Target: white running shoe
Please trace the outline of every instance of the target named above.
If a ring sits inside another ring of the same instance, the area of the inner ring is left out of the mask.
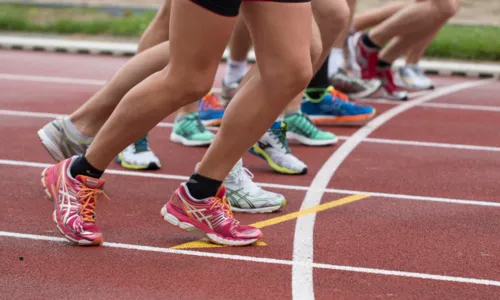
[[[227,189],[226,196],[230,201],[231,205],[231,210],[235,212],[256,213],[269,213],[277,211],[284,207],[286,203],[285,197],[283,195],[263,190],[252,181],[253,175],[249,170],[243,167],[242,159],[240,159],[223,182]]]
[[[275,171],[283,174],[300,175],[307,173],[307,166],[300,160],[292,154],[286,138],[287,126],[285,122],[276,121],[271,127],[250,150],[251,153],[265,160],[271,168]]]
[[[161,165],[159,159],[150,148],[149,143],[146,135],[144,137],[138,140],[134,143],[130,145],[126,148],[116,157],[116,161],[121,164],[121,166],[128,169],[137,170],[156,170],[161,168]]]
[[[425,75],[421,68],[417,65],[412,65],[408,66],[414,73],[418,79],[419,84],[417,86],[418,89],[429,90],[431,90],[435,88],[435,87],[431,79],[426,76]]]

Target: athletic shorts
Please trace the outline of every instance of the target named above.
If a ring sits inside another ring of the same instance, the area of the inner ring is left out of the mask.
[[[300,3],[309,2],[312,0],[190,0],[193,2],[215,13],[225,16],[229,17],[233,17],[238,15],[241,2],[254,2],[258,1],[263,2],[269,2],[292,3]]]

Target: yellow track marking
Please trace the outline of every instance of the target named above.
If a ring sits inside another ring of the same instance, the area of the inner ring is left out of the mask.
[[[295,219],[308,214],[315,213],[350,203],[370,197],[369,195],[363,194],[358,194],[335,200],[303,210],[296,212],[273,218],[263,221],[255,223],[250,225],[258,228],[262,228],[285,222],[291,220]],[[205,238],[203,239],[186,243],[172,247],[170,248],[177,249],[184,249],[207,248],[221,248],[229,246],[217,245],[212,243],[207,239]],[[267,244],[261,241],[262,242],[258,242],[253,246],[266,246]]]

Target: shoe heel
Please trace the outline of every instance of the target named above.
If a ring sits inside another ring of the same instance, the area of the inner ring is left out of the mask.
[[[189,232],[193,232],[197,231],[201,231],[192,225],[192,224],[185,222],[180,221],[177,217],[172,214],[168,213],[166,206],[164,206],[161,211],[161,215],[163,216],[163,219],[172,225],[180,228]]]

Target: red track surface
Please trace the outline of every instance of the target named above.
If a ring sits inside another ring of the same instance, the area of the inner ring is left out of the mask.
[[[314,229],[314,262],[331,266],[345,266],[377,269],[335,270],[315,267],[313,275],[315,299],[494,299],[500,294],[499,222],[500,214],[498,185],[500,160],[500,112],[493,109],[459,109],[455,107],[418,106],[400,114],[375,131],[369,138],[384,139],[385,143],[362,142],[341,165],[327,187],[336,189],[386,193],[318,212]],[[199,239],[198,235],[185,233],[167,224],[159,215],[160,208],[180,181],[167,179],[117,175],[106,175],[106,191],[112,200],[99,202],[98,221],[108,242],[119,243],[118,247],[83,248],[70,246],[66,242],[41,240],[45,236],[61,238],[51,219],[52,204],[44,199],[39,183],[41,166],[17,166],[23,162],[53,163],[37,139],[36,131],[51,118],[0,115],[0,167],[3,191],[0,236],[0,296],[11,299],[37,299],[60,298],[68,295],[106,299],[292,299],[292,260],[296,219],[264,228],[266,247],[189,249],[184,252],[171,253],[170,247]],[[98,84],[53,83],[30,80],[6,80],[2,74],[106,80],[127,60],[122,58],[7,51],[0,51],[0,110],[69,114],[100,88]],[[274,175],[264,162],[250,155],[245,156],[245,165],[254,173],[256,182],[288,185],[288,188],[271,189],[286,195],[289,204],[282,212],[270,215],[236,215],[244,223],[253,223],[298,211],[316,173],[339,146],[311,148],[293,144],[293,152],[309,165],[309,173],[303,176]],[[206,148],[184,148],[169,141],[170,127],[152,130],[151,141],[164,167],[155,173],[188,176]],[[491,83],[436,98],[432,102],[500,107],[500,82]],[[325,127],[346,138],[358,131],[358,127]],[[322,203],[346,197],[347,191],[325,192]],[[464,82],[459,78],[434,78],[440,87]],[[426,274],[469,278],[464,282],[427,278]],[[394,103],[374,103],[379,114],[393,107]],[[472,150],[450,144],[485,146],[491,147]],[[419,145],[415,142],[445,143],[441,147]],[[412,196],[437,197],[417,202]],[[222,64],[215,82],[218,87],[223,70]],[[394,271],[416,273],[407,278]],[[477,284],[473,279],[492,280],[486,284]],[[270,260],[256,262],[257,258],[278,259],[277,263]],[[124,244],[134,245],[135,249],[124,249]],[[246,262],[236,255],[253,258]],[[32,240],[19,234],[32,234]],[[201,253],[208,253],[212,257],[200,257]],[[396,140],[410,141],[408,146]],[[471,201],[460,204],[457,199]],[[172,115],[164,121],[172,122]]]

